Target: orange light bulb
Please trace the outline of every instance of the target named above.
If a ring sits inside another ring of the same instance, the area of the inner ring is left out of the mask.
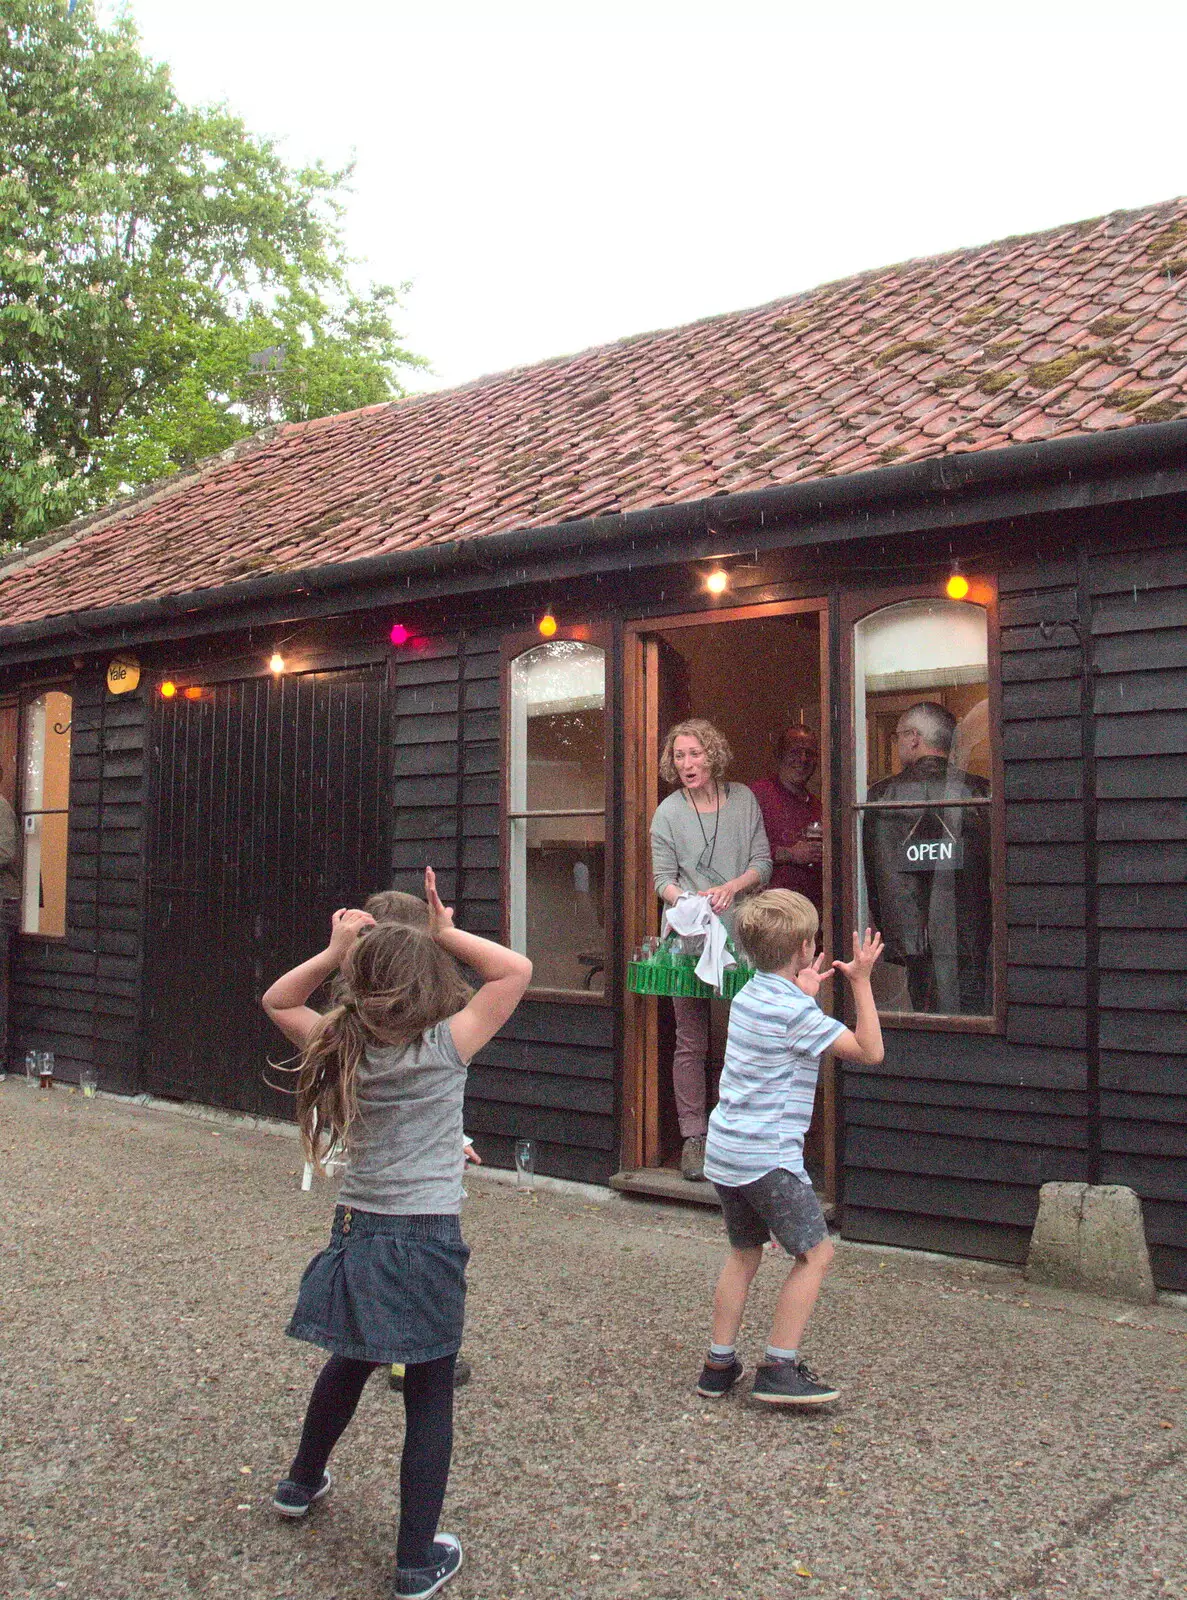
[[[719,569],[709,573],[705,580],[705,588],[711,594],[716,596],[724,593],[729,585],[729,576],[726,571]]]
[[[269,669],[273,674],[278,676],[284,673],[286,664],[284,657],[278,652],[274,652],[268,663]]]
[[[202,690],[200,686],[187,686],[183,692],[186,699],[193,700],[199,700],[202,696]]]
[[[557,620],[550,611],[541,616],[538,626],[538,631],[543,638],[551,638],[556,634],[558,626]]]

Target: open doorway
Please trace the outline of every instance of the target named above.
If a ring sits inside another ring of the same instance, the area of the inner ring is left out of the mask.
[[[824,818],[829,816],[827,613],[823,599],[751,607],[632,624],[628,627],[626,674],[626,940],[629,951],[659,929],[660,909],[652,878],[649,829],[655,807],[670,791],[659,774],[659,755],[669,727],[691,716],[707,718],[725,735],[734,753],[727,778],[750,786],[777,773],[781,734],[790,726],[808,727],[820,741],[821,760],[808,786],[820,799]],[[710,1200],[705,1184],[684,1184],[678,1174],[680,1143],[671,1074],[674,1022],[670,1000],[626,995],[623,1161],[625,1169],[665,1177],[639,1186],[692,1191],[687,1197]],[[835,1192],[832,1075],[825,1069],[805,1160],[816,1184],[828,1198]],[[713,1105],[725,1041],[727,1003],[712,1001],[707,1094]],[[831,871],[829,829],[825,826],[821,909],[830,904]]]

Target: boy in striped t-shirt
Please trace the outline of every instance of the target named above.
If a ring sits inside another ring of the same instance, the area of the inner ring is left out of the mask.
[[[731,1390],[744,1370],[735,1348],[749,1287],[762,1260],[762,1244],[774,1236],[793,1262],[778,1300],[765,1360],[757,1367],[751,1398],[770,1405],[814,1405],[838,1399],[839,1390],[820,1380],[798,1357],[798,1347],[834,1252],[821,1208],[802,1163],[804,1138],[811,1120],[820,1058],[830,1047],[839,1058],[871,1066],[883,1060],[882,1034],[871,988],[871,973],[883,950],[879,933],[853,934],[853,961],[826,963],[823,955],[814,959],[819,919],[813,903],[797,892],[776,888],[748,899],[737,913],[736,938],[758,970],[732,1002],[718,1103],[709,1120],[704,1170],[719,1194],[731,1249],[716,1285],[711,1345],[697,1390],[705,1398],[720,1398]],[[852,1031],[820,1009],[815,996],[835,968],[851,983],[857,1021]]]

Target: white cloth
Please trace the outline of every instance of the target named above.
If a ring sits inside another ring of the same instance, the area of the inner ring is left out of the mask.
[[[704,947],[695,969],[697,977],[720,994],[725,971],[737,965],[735,957],[727,948],[727,929],[712,909],[704,895],[682,895],[676,903],[664,910],[663,931],[671,931],[683,937],[704,936]]]

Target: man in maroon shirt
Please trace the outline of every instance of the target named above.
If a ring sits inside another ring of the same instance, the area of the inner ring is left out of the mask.
[[[775,864],[768,888],[788,888],[805,895],[822,914],[822,874],[821,801],[806,788],[819,762],[819,747],[816,735],[806,726],[796,725],[785,729],[780,740],[780,762],[777,777],[759,780],[751,786],[760,808]]]

